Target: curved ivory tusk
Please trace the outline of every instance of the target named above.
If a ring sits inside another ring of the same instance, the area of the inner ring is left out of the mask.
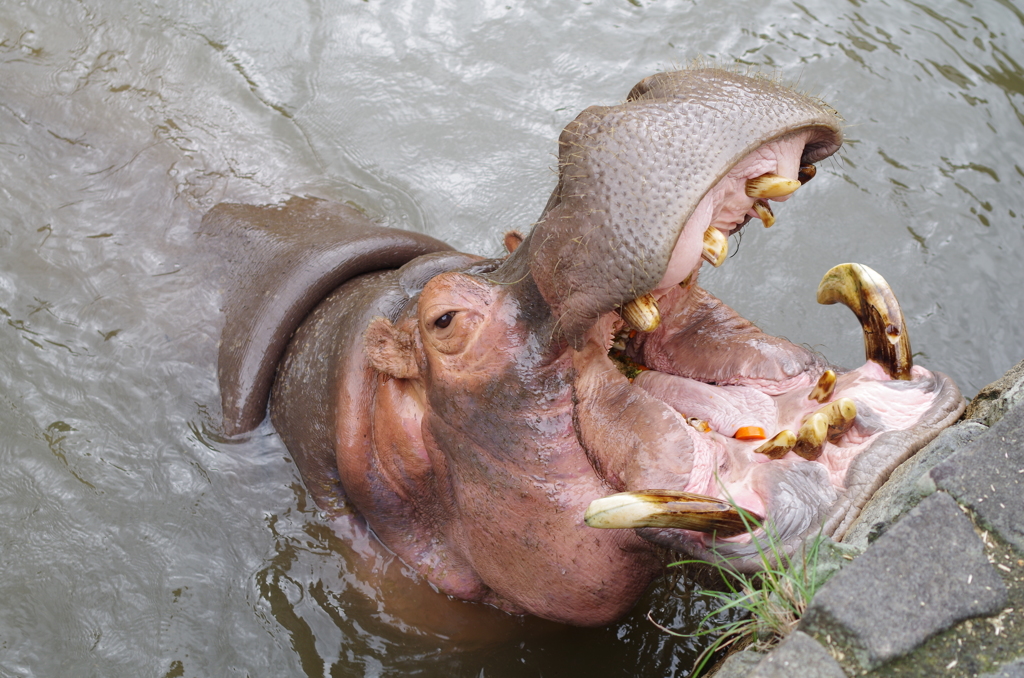
[[[834,442],[851,428],[857,415],[857,407],[852,399],[843,397],[817,410],[825,415],[828,420],[828,427],[827,438],[830,442]]]
[[[720,499],[680,491],[662,490],[647,490],[636,492],[623,492],[592,501],[584,516],[585,523],[590,527],[606,529],[642,528],[646,527],[683,529],[716,534],[720,537],[734,536],[760,527],[762,517],[746,511],[744,516],[732,505]]]
[[[845,263],[834,267],[826,273],[818,287],[817,301],[822,304],[842,303],[850,308],[858,318],[863,328],[866,358],[879,363],[892,379],[909,380],[912,362],[909,338],[905,330],[904,319],[897,300],[890,287],[881,276],[869,267],[854,263]]]

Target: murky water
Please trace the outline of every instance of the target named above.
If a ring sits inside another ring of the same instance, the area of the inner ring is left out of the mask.
[[[853,365],[861,359],[856,323],[848,310],[814,305],[814,289],[825,269],[844,260],[867,263],[888,278],[903,303],[920,362],[951,374],[970,395],[1024,356],[1024,170],[1017,159],[1024,140],[1024,11],[1009,0],[939,3],[809,0],[804,2],[558,1],[531,3],[425,1],[189,2],[10,0],[0,7],[0,579],[0,676],[425,675],[688,675],[695,645],[666,635],[645,619],[646,612],[673,628],[687,627],[704,612],[704,603],[663,582],[629,619],[601,630],[559,630],[511,621],[510,639],[482,648],[401,626],[400,594],[379,594],[358,562],[366,536],[338,537],[312,509],[281,443],[268,426],[240,442],[221,439],[214,368],[218,299],[193,255],[193,232],[203,211],[222,199],[265,203],[293,193],[353,201],[392,225],[423,230],[474,252],[496,254],[503,229],[528,227],[548,198],[557,131],[586,105],[618,102],[640,77],[702,57],[769,70],[828,100],[847,118],[849,143],[799,196],[778,211],[778,226],[746,232],[739,253],[704,279],[706,285],[768,331],[817,347],[835,361]],[[382,559],[371,565],[401,587],[401,564]]]

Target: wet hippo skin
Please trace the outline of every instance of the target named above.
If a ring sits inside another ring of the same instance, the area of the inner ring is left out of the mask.
[[[491,260],[457,252],[430,237],[379,227],[350,207],[303,197],[276,206],[218,205],[204,219],[203,230],[232,261],[219,366],[226,433],[239,434],[260,424],[267,409],[317,504],[328,511],[348,504],[364,518],[379,540],[442,593],[571,624],[602,625],[626,613],[659,571],[664,547],[748,570],[759,566],[754,537],[771,530],[788,554],[819,533],[838,537],[892,469],[958,417],[965,403],[951,379],[910,363],[909,341],[894,297],[874,271],[852,264],[826,274],[818,300],[848,304],[863,322],[868,362],[852,372],[832,366],[819,354],[763,332],[697,285],[701,263],[721,264],[731,235],[752,220],[772,224],[771,202],[786,200],[843,141],[838,116],[830,107],[768,79],[699,68],[647,77],[617,106],[588,108],[566,127],[559,138],[559,183],[529,235],[507,235],[508,257]]]

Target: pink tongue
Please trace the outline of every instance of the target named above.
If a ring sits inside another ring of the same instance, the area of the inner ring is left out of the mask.
[[[687,417],[694,417],[708,422],[713,430],[727,437],[734,436],[738,428],[745,426],[758,426],[771,435],[778,426],[779,414],[776,404],[771,397],[753,388],[745,386],[714,386],[691,379],[652,370],[637,375],[634,383]]]

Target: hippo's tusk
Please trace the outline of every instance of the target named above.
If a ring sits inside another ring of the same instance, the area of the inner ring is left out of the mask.
[[[620,317],[633,329],[643,332],[651,332],[659,326],[661,319],[660,311],[656,299],[649,293],[636,298],[624,305],[619,310]]]
[[[732,505],[722,500],[702,495],[670,490],[647,490],[638,492],[624,492],[611,495],[592,501],[584,516],[585,523],[591,527],[605,529],[621,529],[650,527],[683,529],[716,534],[720,537],[727,537],[750,531],[761,524],[762,518],[750,512],[741,513]]]
[[[826,273],[818,287],[817,301],[822,304],[844,303],[857,315],[863,329],[866,358],[880,364],[892,379],[909,380],[912,362],[909,338],[905,331],[904,319],[897,300],[890,287],[882,277],[869,267],[853,263],[845,263],[834,267]]]
[[[790,195],[802,186],[801,182],[770,173],[750,179],[746,182],[746,196],[757,199],[776,198]]]
[[[714,226],[710,226],[705,232],[703,236],[703,242],[702,259],[715,267],[719,267],[724,261],[728,253],[728,240],[724,233]]]
[[[761,198],[754,203],[753,207],[759,218],[762,222],[765,228],[770,228],[775,222],[775,217],[770,207],[766,201]]]
[[[834,391],[836,383],[836,375],[833,370],[829,369],[822,374],[817,383],[808,396],[808,400],[815,400],[819,403],[824,404],[830,399]]]
[[[816,166],[812,164],[806,164],[800,166],[798,174],[798,179],[801,184],[805,184],[813,178],[816,174]]]
[[[793,431],[786,429],[781,431],[772,438],[755,449],[755,453],[764,454],[773,460],[778,459],[784,456],[794,447],[797,441],[797,436]]]

